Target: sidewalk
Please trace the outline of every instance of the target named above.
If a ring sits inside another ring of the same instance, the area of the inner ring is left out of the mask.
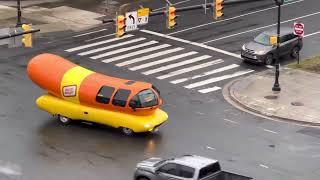
[[[280,76],[279,80],[281,88],[281,92],[275,95],[272,91],[272,87],[274,82],[274,70],[269,70],[236,80],[232,82],[226,87],[229,98],[241,107],[252,112],[273,118],[313,125],[320,125],[320,74],[316,74],[294,69],[285,68],[280,70]]]

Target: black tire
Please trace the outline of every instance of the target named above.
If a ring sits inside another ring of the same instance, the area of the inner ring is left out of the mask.
[[[149,178],[145,177],[141,177],[137,178],[137,180],[151,180]]]
[[[296,57],[297,59],[299,54],[300,48],[297,46],[295,46],[291,51],[290,57],[291,55],[291,57],[296,59]]]
[[[66,125],[70,124],[72,120],[70,118],[60,115],[58,115],[58,119],[60,122],[61,123],[64,125]]]
[[[129,128],[122,127],[120,128],[122,133],[127,136],[131,136],[135,133],[134,132],[133,130]]]
[[[264,62],[266,66],[267,65],[272,65],[274,61],[273,56],[272,54],[267,54]]]

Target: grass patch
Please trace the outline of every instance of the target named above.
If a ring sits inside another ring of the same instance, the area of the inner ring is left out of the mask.
[[[311,72],[318,73],[320,74],[320,56],[315,56],[317,57],[308,58],[302,61],[300,61],[300,64],[297,64],[297,62],[292,63],[288,65],[289,68],[298,69],[307,71]]]

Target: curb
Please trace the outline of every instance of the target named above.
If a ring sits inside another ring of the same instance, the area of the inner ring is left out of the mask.
[[[242,102],[235,97],[234,93],[231,88],[234,84],[239,82],[240,81],[244,79],[242,78],[238,79],[236,79],[226,84],[223,88],[223,95],[225,100],[235,107],[243,111],[244,110],[251,113],[251,114],[276,121],[280,121],[285,122],[295,123],[298,125],[306,125],[311,126],[320,127],[320,123],[309,122],[301,121],[293,119],[277,116],[276,116],[272,114],[268,114],[243,104]],[[232,101],[233,103],[229,102]]]

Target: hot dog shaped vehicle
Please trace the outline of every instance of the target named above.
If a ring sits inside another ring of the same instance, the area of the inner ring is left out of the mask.
[[[162,103],[159,92],[152,84],[143,82],[122,79],[108,76],[91,71],[75,64],[61,57],[51,54],[40,54],[29,61],[27,68],[27,72],[29,77],[35,84],[48,91],[48,94],[40,97],[35,101],[40,109],[57,116],[62,123],[66,124],[73,120],[82,120],[107,125],[116,128],[120,128],[123,133],[127,135],[132,135],[133,133],[146,132],[153,132],[157,130],[159,126],[167,120],[168,115],[159,108]]]

